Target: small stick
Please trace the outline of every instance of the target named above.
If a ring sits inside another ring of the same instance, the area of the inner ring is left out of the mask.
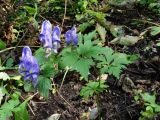
[[[60,92],[64,82],[66,76],[69,70],[69,67],[66,67],[66,70],[64,75],[60,86],[59,91]]]
[[[63,30],[64,21],[66,16],[67,6],[67,0],[65,0],[65,5],[64,14],[62,22],[62,28]]]
[[[60,97],[62,99],[70,106],[72,107],[70,103],[62,96],[56,88],[53,78],[52,80],[53,84],[55,89],[56,89],[56,91]],[[68,70],[69,70],[69,69],[68,68]],[[67,70],[66,69],[66,71],[67,71]],[[64,78],[65,78],[65,77],[64,76]]]
[[[34,116],[35,116],[35,114],[31,106],[27,103],[28,106]],[[39,93],[37,91],[36,93],[29,97],[29,99],[31,99],[36,95]],[[20,97],[24,100],[25,100],[21,95]]]

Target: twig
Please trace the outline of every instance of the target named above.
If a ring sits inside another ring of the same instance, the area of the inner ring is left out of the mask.
[[[16,47],[11,47],[4,49],[0,51],[0,54],[13,49],[18,48],[23,48],[25,46],[18,46]],[[30,46],[32,49],[32,47],[37,48],[41,47],[39,46]]]
[[[72,105],[60,94],[57,90],[58,95],[70,106],[72,107]]]
[[[35,116],[35,114],[31,106],[27,103],[28,106],[34,116]],[[33,98],[34,96],[38,94],[38,92],[36,92],[36,93],[29,97],[29,100]],[[20,97],[24,100],[25,100],[21,95]]]
[[[63,30],[64,21],[66,17],[67,5],[67,0],[65,0],[65,5],[64,14],[62,22],[62,26],[61,24]]]
[[[60,97],[62,99],[70,106],[72,107],[70,103],[62,96],[56,88],[53,78],[52,80],[54,87],[55,88],[57,93]],[[66,71],[67,71],[67,70],[66,69]]]
[[[66,76],[69,70],[69,67],[66,67],[66,70],[64,75],[60,86],[59,91],[60,92],[64,82]]]

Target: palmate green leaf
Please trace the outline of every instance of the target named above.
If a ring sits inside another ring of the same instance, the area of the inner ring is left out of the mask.
[[[29,120],[29,115],[26,107],[27,103],[27,101],[24,101],[23,103],[18,106],[19,107],[14,108],[13,113],[14,111],[14,116],[15,120]]]
[[[78,71],[82,76],[83,78],[84,76],[85,80],[89,80],[88,79],[89,70],[91,66],[92,65],[94,64],[92,59],[88,59],[80,58],[72,67],[72,69]]]
[[[49,93],[49,91],[51,88],[51,80],[50,79],[43,76],[39,76],[38,81],[38,89],[40,93],[40,95],[42,95],[44,97],[48,97]]]
[[[9,58],[6,63],[6,67],[11,68],[9,67],[13,67],[13,62],[14,62],[13,58]]]
[[[61,61],[62,59],[62,64],[64,64],[65,68],[67,66],[71,68],[72,68],[74,64],[78,61],[79,57],[75,52],[67,52],[63,54],[62,53]]]
[[[93,31],[89,33],[84,35],[83,37],[84,41],[84,42],[89,41],[91,41],[96,35],[96,31]]]
[[[99,94],[99,93],[104,91],[104,90],[109,86],[105,85],[105,81],[103,80],[99,80],[101,81],[88,81],[90,82],[85,85],[87,86],[82,87],[81,92],[80,90],[80,95],[84,97],[84,98],[88,98],[89,96],[93,96],[95,94]]]
[[[0,120],[5,120],[10,117],[12,116],[12,112],[17,105],[19,105],[20,101],[19,100],[19,96],[18,98],[19,94],[18,96],[15,92],[12,97],[13,98],[9,100],[9,101],[4,103],[0,108]]]
[[[45,50],[43,48],[39,48],[35,53],[35,56],[38,61],[39,65],[41,65],[45,63],[46,61],[45,54]]]
[[[106,47],[104,53],[103,51],[103,55],[101,55],[100,60],[97,56],[96,60],[100,61],[99,62],[97,65],[98,68],[100,68],[101,74],[106,73],[110,73],[108,74],[115,76],[118,80],[120,75],[120,74],[123,68],[124,70],[125,66],[126,65],[134,61],[130,61],[128,58],[128,55],[121,53],[114,53],[114,51],[110,48]]]
[[[4,42],[0,39],[0,49],[5,49],[6,47],[6,43]]]
[[[27,109],[27,105],[28,101],[32,99],[34,97],[32,96],[29,97],[21,104],[15,108],[13,109],[14,115],[15,120],[29,120],[29,115]]]
[[[141,95],[144,101],[152,104],[155,104],[156,96],[155,95],[151,95],[148,93],[141,93]]]
[[[159,34],[160,32],[160,27],[156,26],[153,26],[151,29],[151,35],[154,36]]]

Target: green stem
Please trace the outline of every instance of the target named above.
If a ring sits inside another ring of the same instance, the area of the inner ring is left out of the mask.
[[[100,101],[99,96],[100,98],[99,93],[97,93],[96,96],[97,109],[98,113],[99,120],[100,120],[101,112]]]
[[[69,70],[69,68],[67,67],[64,75],[60,86],[59,91],[60,92],[62,87],[67,74]]]

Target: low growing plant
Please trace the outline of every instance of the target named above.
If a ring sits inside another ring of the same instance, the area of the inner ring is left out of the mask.
[[[141,115],[139,118],[139,120],[142,120],[151,119],[156,116],[156,113],[157,115],[160,111],[160,105],[156,103],[156,96],[155,94],[151,94],[147,92],[143,92],[140,90],[139,90],[134,93],[136,93],[135,97],[134,97],[136,101],[143,102],[143,108],[140,113]]]

